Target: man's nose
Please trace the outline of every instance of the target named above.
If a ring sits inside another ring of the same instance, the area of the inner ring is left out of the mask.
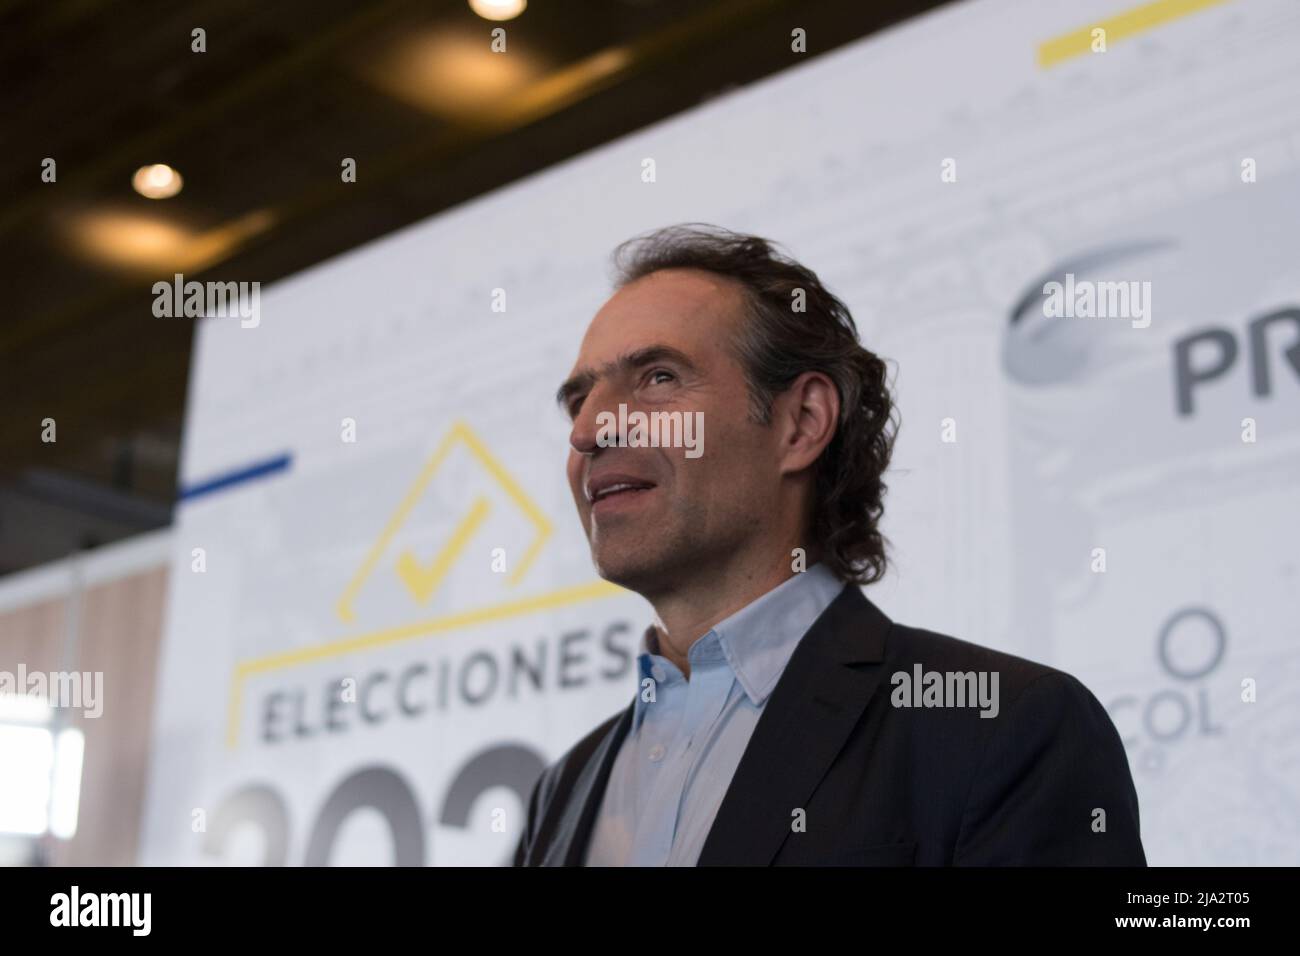
[[[626,401],[616,393],[615,388],[596,386],[588,393],[573,420],[569,443],[576,452],[586,455],[594,454],[599,447],[598,441],[603,429],[606,433],[606,444],[617,440],[617,409],[620,401]],[[607,412],[614,417],[615,427],[602,429],[600,422],[602,412]]]

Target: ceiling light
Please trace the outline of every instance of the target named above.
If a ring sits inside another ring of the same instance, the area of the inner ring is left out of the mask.
[[[523,12],[527,5],[526,0],[469,0],[469,6],[476,14],[485,19],[495,21],[506,21],[514,18]]]
[[[149,272],[198,271],[228,257],[250,239],[265,232],[275,224],[275,216],[269,210],[255,210],[212,229],[200,232],[157,214],[141,212],[138,207],[134,210],[118,208],[97,208],[67,216],[61,224],[74,249],[89,259],[112,267]]]
[[[133,186],[140,195],[153,199],[164,199],[172,197],[181,191],[183,180],[180,174],[170,166],[163,164],[155,164],[139,168],[133,176]]]

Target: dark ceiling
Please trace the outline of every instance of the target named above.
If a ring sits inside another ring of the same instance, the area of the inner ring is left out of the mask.
[[[881,0],[871,3],[764,0],[532,0],[524,14],[501,25],[479,18],[464,0],[210,0],[181,4],[153,0],[0,2],[0,255],[11,305],[0,326],[0,574],[170,522],[193,320],[153,317],[151,284],[177,270],[199,279],[207,269],[268,282],[801,60],[790,48],[791,29],[803,27],[813,57],[935,5],[939,0]],[[130,184],[135,169],[164,162],[181,171],[186,187],[174,198],[157,202],[136,195]],[[505,27],[510,56],[493,60],[487,46],[494,26]],[[341,183],[342,158],[357,160],[357,183]],[[42,442],[42,421],[54,418],[57,442]],[[42,182],[42,162],[56,160],[57,181]],[[206,53],[191,50],[195,27],[206,32]]]

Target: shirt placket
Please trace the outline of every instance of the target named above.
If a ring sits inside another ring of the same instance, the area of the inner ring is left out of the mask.
[[[684,712],[675,743],[673,756],[679,772],[673,821],[673,836],[670,848],[665,857],[665,865],[674,865],[677,843],[676,836],[683,812],[689,809],[690,783],[697,765],[706,749],[703,745],[712,733],[717,720],[723,711],[735,677],[723,660],[717,659],[701,669],[694,669],[686,698]]]
[[[679,784],[673,777],[674,763],[665,759],[672,751],[674,739],[679,735],[688,688],[679,672],[671,682],[665,677],[660,679],[655,702],[646,705],[645,716],[639,729],[638,757],[634,772],[635,780],[634,792],[643,799],[638,804],[631,864],[641,866],[663,865],[671,846],[675,824],[675,801],[672,796]],[[644,782],[648,775],[651,785],[647,790]],[[666,667],[665,662],[656,662],[656,668]]]

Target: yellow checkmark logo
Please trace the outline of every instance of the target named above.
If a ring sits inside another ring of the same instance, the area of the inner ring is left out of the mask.
[[[507,579],[511,585],[519,584],[553,530],[549,520],[483,443],[464,422],[457,422],[452,427],[396,509],[337,603],[336,612],[342,621],[349,624],[355,620],[353,602],[394,538],[452,451],[464,446],[535,528],[534,538]],[[418,603],[427,603],[490,512],[491,506],[487,499],[480,497],[459,524],[451,537],[430,565],[424,566],[411,551],[405,551],[397,558],[397,574]]]

